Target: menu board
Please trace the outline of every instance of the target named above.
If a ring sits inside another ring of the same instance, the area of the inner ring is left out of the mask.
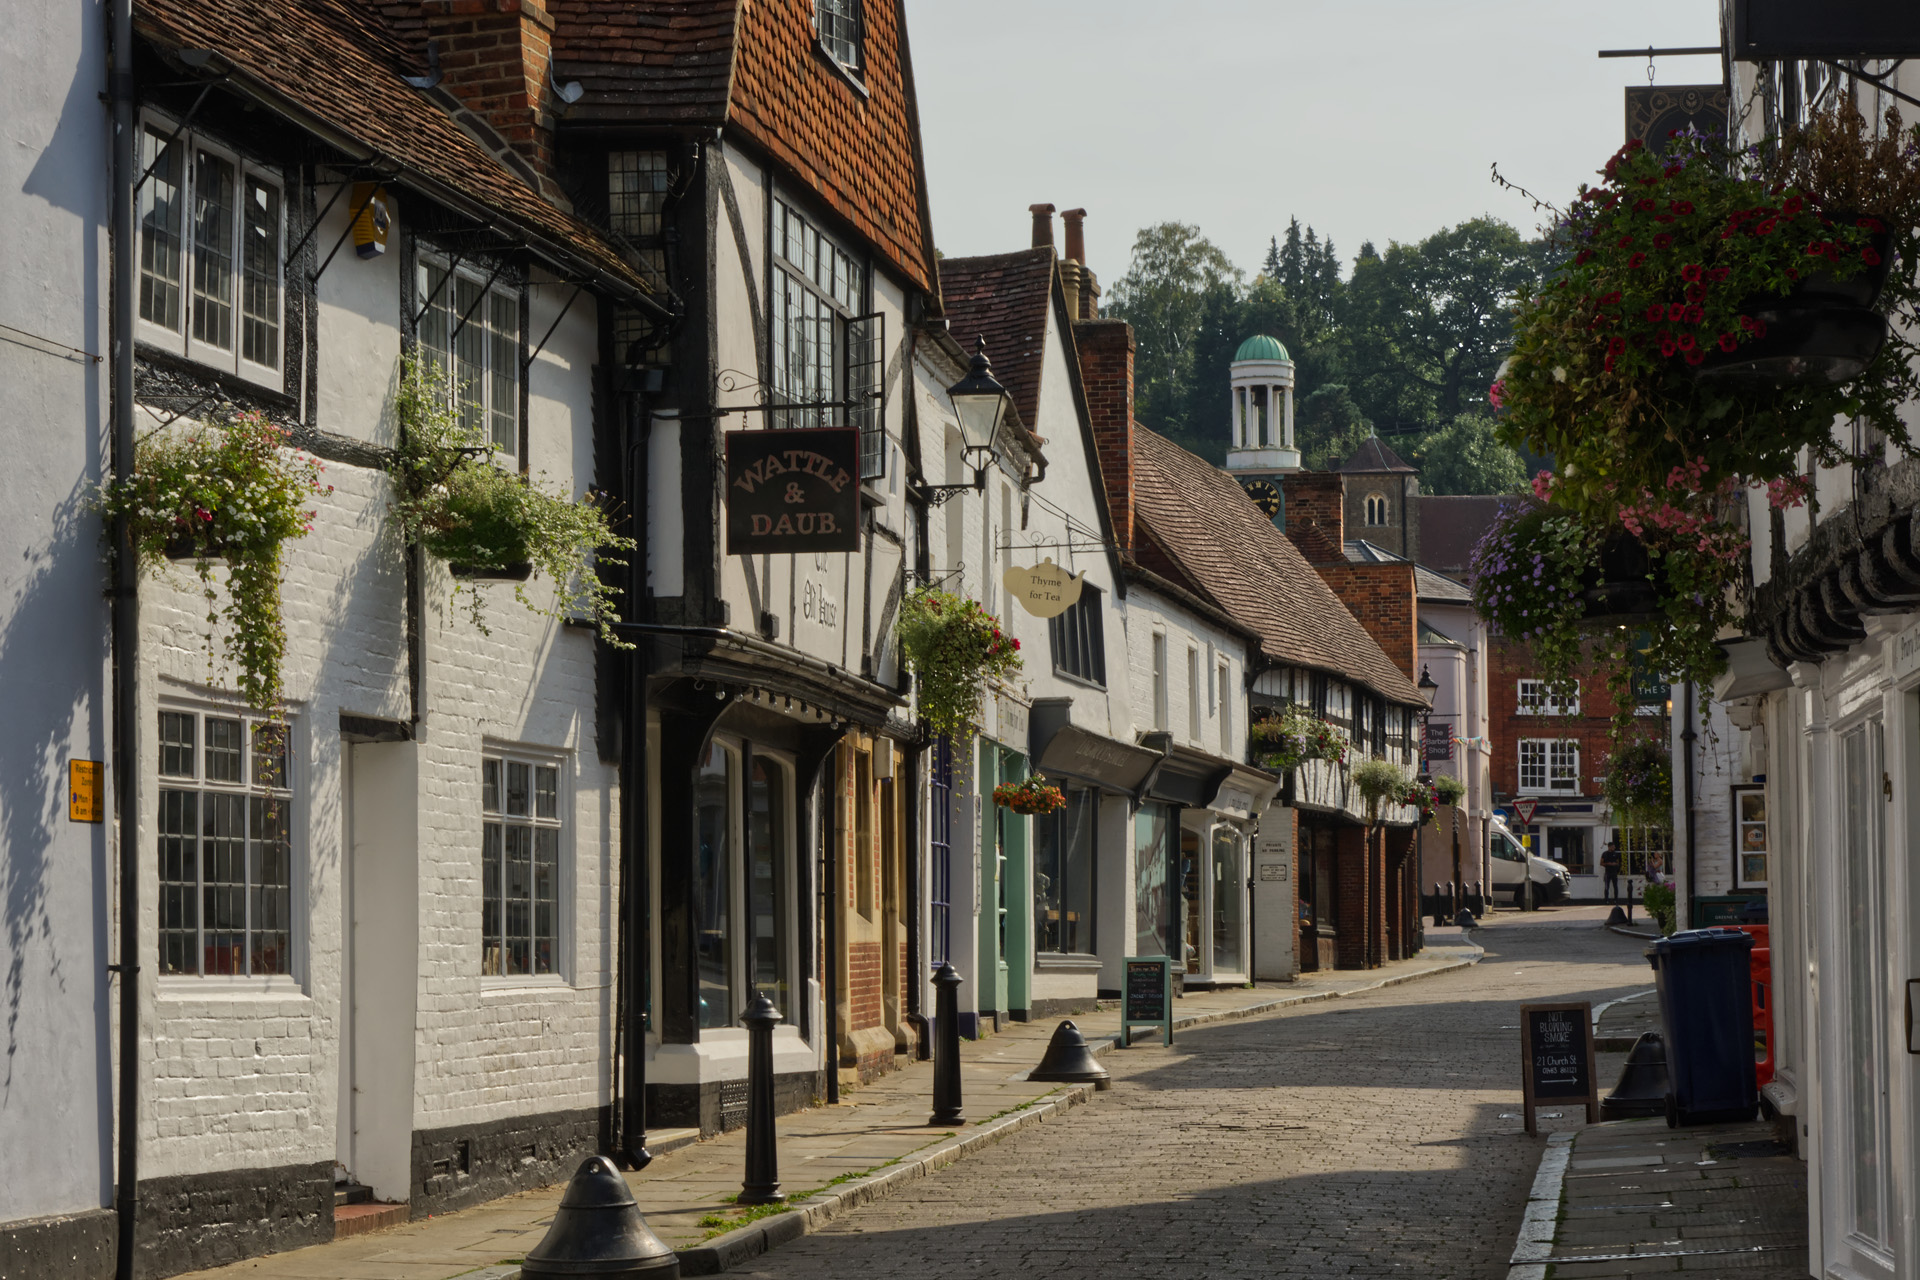
[[[1120,1047],[1128,1046],[1130,1028],[1135,1025],[1158,1025],[1162,1030],[1163,1044],[1171,1045],[1171,960],[1163,957],[1125,957]]]
[[[1591,1004],[1581,1003],[1520,1005],[1523,1060],[1523,1089],[1526,1132],[1536,1134],[1535,1106],[1543,1102],[1584,1103],[1589,1124],[1597,1120],[1598,1091],[1594,1071]]]

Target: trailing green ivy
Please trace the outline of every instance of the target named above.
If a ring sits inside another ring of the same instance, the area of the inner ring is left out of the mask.
[[[603,575],[609,569],[622,567],[635,542],[615,532],[605,501],[593,491],[577,501],[545,490],[493,463],[493,446],[460,422],[445,378],[422,360],[405,361],[395,402],[401,436],[392,468],[395,488],[394,513],[406,537],[442,561],[478,576],[508,574],[525,565],[554,585],[553,603],[538,605],[519,581],[513,586],[517,600],[535,614],[561,620],[590,618],[604,641],[617,648],[631,648],[616,634],[618,588]],[[482,592],[456,575],[453,596],[466,595],[470,621],[485,635]]]

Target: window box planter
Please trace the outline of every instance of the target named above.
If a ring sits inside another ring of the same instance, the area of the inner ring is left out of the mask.
[[[224,566],[227,561],[227,544],[223,539],[180,536],[168,539],[161,553],[166,560],[174,563],[197,562]]]

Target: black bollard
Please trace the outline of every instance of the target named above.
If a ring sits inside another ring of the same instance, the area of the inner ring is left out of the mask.
[[[775,1025],[783,1018],[764,993],[757,992],[740,1018],[749,1031],[748,1091],[745,1178],[736,1202],[742,1205],[778,1204],[786,1199],[779,1186],[775,1125],[772,1036]]]
[[[1111,1074],[1100,1064],[1073,1021],[1067,1020],[1059,1024],[1040,1063],[1027,1075],[1029,1081],[1093,1083],[1097,1091],[1111,1089]]]
[[[1630,925],[1634,922],[1633,915],[1634,895],[1632,878],[1630,876],[1626,882],[1627,889],[1625,898],[1626,914],[1626,922]]]
[[[937,988],[936,999],[934,1077],[934,1110],[928,1124],[935,1126],[964,1124],[960,1067],[960,1044],[957,1009],[957,990],[964,980],[944,961],[931,979]]]
[[[650,1231],[624,1178],[604,1155],[586,1159],[570,1182],[544,1239],[525,1255],[520,1274],[527,1280],[574,1280],[585,1276],[678,1280],[680,1272],[677,1254]]]

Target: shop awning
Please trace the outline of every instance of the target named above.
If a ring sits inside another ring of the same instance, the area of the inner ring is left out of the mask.
[[[1162,753],[1101,734],[1072,723],[1073,699],[1035,699],[1031,711],[1030,755],[1038,770],[1048,776],[1073,778],[1132,795],[1137,793],[1164,758]]]
[[[1152,776],[1145,798],[1197,809],[1213,809],[1232,817],[1249,818],[1265,808],[1279,788],[1279,778],[1244,765],[1236,761],[1167,742],[1168,754],[1160,769]],[[1155,739],[1167,739],[1167,734],[1145,734],[1145,746],[1156,746]]]

